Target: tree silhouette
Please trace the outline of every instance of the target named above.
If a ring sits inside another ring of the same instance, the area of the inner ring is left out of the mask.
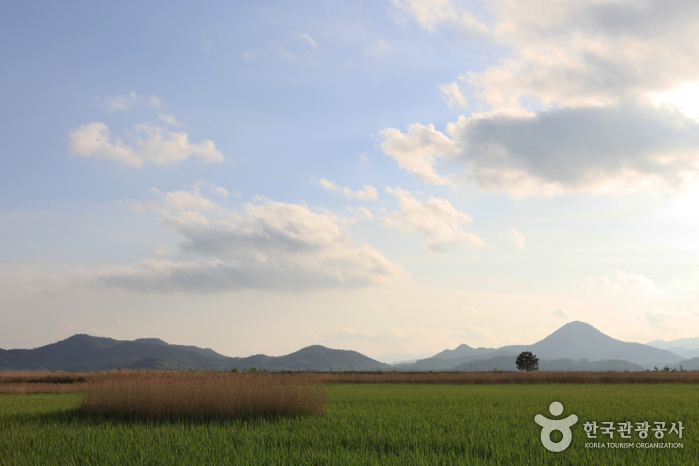
[[[532,371],[536,371],[539,369],[538,362],[538,358],[531,352],[527,351],[519,354],[516,360],[516,365],[519,370]]]

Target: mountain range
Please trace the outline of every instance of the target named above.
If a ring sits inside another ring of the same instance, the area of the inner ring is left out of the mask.
[[[157,338],[149,338],[125,341],[79,334],[58,342],[34,349],[0,350],[0,370],[60,370],[73,371],[104,370],[120,368],[147,369],[206,369],[225,370],[254,368],[273,371],[294,370],[344,371],[349,370],[456,371],[507,370],[516,370],[515,358],[521,351],[531,351],[540,359],[540,370],[639,370],[665,366],[699,370],[699,338],[675,340],[668,342],[658,340],[645,344],[620,341],[604,334],[592,326],[582,322],[570,322],[543,339],[530,345],[513,345],[496,348],[474,348],[464,344],[452,349],[446,349],[428,358],[391,365],[370,358],[355,351],[333,349],[318,345],[309,346],[284,356],[253,355],[245,358],[224,356],[208,348],[169,344]]]
[[[355,351],[332,349],[317,345],[306,347],[288,355],[276,357],[261,354],[243,358],[224,356],[210,349],[204,349],[193,346],[172,345],[156,338],[140,339],[133,341],[123,341],[107,338],[79,334],[56,343],[33,349],[0,350],[0,370],[59,370],[72,371],[105,370],[120,368],[143,369],[204,369],[231,370],[235,368],[242,370],[253,368],[272,371],[289,370],[363,370],[391,370],[392,366],[372,359]]]
[[[694,358],[699,357],[699,337],[694,338],[686,338],[667,341],[657,340],[647,343],[647,345],[662,349],[666,349],[685,358]]]
[[[514,360],[521,351],[532,351],[540,360],[540,369],[545,370],[632,370],[665,366],[674,367],[681,365],[685,368],[699,368],[699,358],[687,358],[666,349],[638,343],[620,341],[604,334],[589,324],[577,321],[566,324],[543,339],[531,345],[513,345],[496,348],[473,348],[465,344],[460,345],[452,350],[447,349],[431,357],[406,364],[397,364],[393,366],[398,370],[408,371],[471,370],[484,370],[495,368],[506,370],[515,370]]]

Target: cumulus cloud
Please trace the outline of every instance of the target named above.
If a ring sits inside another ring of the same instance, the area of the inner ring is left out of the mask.
[[[498,0],[490,4],[497,21],[493,29],[493,40],[512,48],[512,53],[497,64],[480,73],[472,73],[470,77],[486,102],[497,107],[519,107],[523,98],[533,97],[545,106],[556,103],[572,106],[585,106],[616,102],[620,99],[666,91],[681,83],[699,80],[699,64],[696,59],[699,47],[694,37],[699,24],[699,4],[690,0],[638,2],[618,0],[591,2],[566,1],[553,3],[543,0],[523,3],[512,0]]]
[[[476,20],[466,8],[451,0],[393,0],[396,7],[413,17],[418,24],[431,32],[445,26],[460,28],[464,32],[477,31],[485,35],[493,44],[505,47],[508,52],[501,60],[482,71],[469,73],[468,78],[483,100],[495,109],[520,108],[524,100],[533,98],[543,105],[589,106],[618,101],[633,95],[666,92],[681,83],[699,81],[699,64],[696,59],[699,47],[694,37],[699,24],[699,5],[691,0],[636,2],[613,0],[582,2],[537,0],[526,2],[514,0],[493,0],[486,3],[490,26]]]
[[[358,220],[370,220],[374,219],[373,213],[368,209],[364,207],[353,207],[349,206],[345,208],[349,212]]]
[[[698,127],[695,118],[699,113],[699,43],[694,38],[699,25],[699,4],[690,0],[638,2],[614,0],[584,2],[536,0],[532,2],[494,0],[485,4],[489,20],[482,33],[493,45],[502,47],[501,59],[482,70],[469,72],[456,82],[441,87],[445,99],[458,104],[457,93],[469,96],[469,105],[482,111],[448,125],[446,134],[415,122],[405,134],[393,128],[384,129],[382,149],[403,167],[429,183],[473,182],[485,189],[509,192],[513,197],[575,193],[614,194],[657,189],[682,190],[695,180],[699,164]],[[395,4],[429,32],[445,26],[456,27],[466,7],[449,0],[395,0]],[[441,168],[457,169],[459,175],[436,174],[435,169],[441,162]]]
[[[155,94],[148,97],[141,95],[139,95],[132,91],[128,94],[109,97],[105,98],[105,104],[107,111],[111,113],[115,111],[125,111],[134,106],[141,106],[153,108],[158,108],[161,104],[160,100]]]
[[[419,160],[421,165],[413,164],[412,171],[425,181],[430,181],[438,159],[443,158],[464,168],[459,180],[474,182],[484,189],[509,192],[513,197],[581,192],[615,194],[660,187],[672,190],[681,190],[696,179],[699,161],[699,122],[673,109],[632,103],[624,103],[620,105],[553,109],[522,117],[502,114],[474,114],[447,125],[446,134],[435,130],[433,126],[412,125],[405,134],[396,129],[384,130],[383,150],[405,168],[407,160]]]
[[[386,188],[387,192],[394,195],[399,200],[400,210],[385,215],[385,223],[407,232],[416,232],[425,238],[424,248],[430,251],[437,252],[444,251],[452,246],[464,244],[483,248],[485,245],[482,239],[473,233],[465,233],[460,225],[471,222],[471,218],[466,214],[455,209],[448,200],[431,197],[426,201],[418,201],[411,192],[398,188]]]
[[[368,185],[363,186],[359,191],[354,191],[347,187],[341,187],[334,183],[325,179],[321,179],[317,181],[318,185],[331,192],[338,193],[349,199],[366,200],[376,199],[378,196],[378,192],[376,188]]]
[[[514,228],[510,227],[508,231],[508,237],[509,239],[517,249],[524,250],[525,246],[525,239],[523,235],[518,231]]]
[[[433,32],[439,25],[446,24],[457,27],[463,32],[474,34],[483,34],[488,32],[488,27],[477,19],[465,9],[459,7],[453,2],[449,0],[393,0],[393,3],[397,8],[406,12],[413,16],[421,26]]]
[[[172,132],[149,123],[135,124],[133,135],[135,140],[132,145],[126,144],[118,137],[112,138],[109,128],[105,123],[93,122],[70,131],[69,136],[70,142],[69,149],[72,154],[103,160],[109,160],[132,167],[140,167],[146,162],[158,165],[163,165],[179,162],[192,157],[197,157],[205,162],[218,163],[225,161],[223,156],[216,148],[212,140],[204,140],[198,144],[189,142],[187,133],[181,132]]]
[[[183,261],[147,260],[128,266],[113,267],[101,273],[90,282],[96,286],[148,292],[217,292],[250,289],[289,290],[294,291],[329,288],[355,288],[373,286],[404,273],[401,267],[383,256],[379,251],[352,241],[342,229],[342,220],[329,213],[316,213],[304,205],[280,203],[261,198],[255,203],[244,204],[241,212],[228,210],[203,197],[198,187],[192,186],[185,190],[162,193],[156,190],[157,199],[132,205],[139,210],[149,209],[159,214],[162,222],[177,231],[182,238],[179,249],[192,259]]]
[[[400,167],[416,175],[422,180],[428,183],[440,185],[451,184],[451,177],[439,175],[435,169],[437,158],[455,155],[458,151],[458,147],[453,139],[435,129],[433,124],[426,126],[416,123],[409,126],[407,133],[402,133],[399,129],[389,128],[382,130],[379,134],[384,138],[380,145],[384,153],[397,161]]]
[[[172,126],[177,127],[182,126],[182,124],[177,120],[176,120],[174,116],[170,114],[160,113],[157,117],[165,123]]]
[[[438,87],[440,90],[444,99],[450,107],[467,107],[467,102],[465,96],[461,93],[458,82],[452,82],[452,83],[440,85]]]

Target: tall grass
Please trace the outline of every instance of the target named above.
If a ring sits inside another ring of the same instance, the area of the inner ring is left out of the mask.
[[[299,387],[317,386],[312,390],[318,390],[318,384],[336,383],[457,384],[538,384],[542,383],[629,384],[699,383],[699,371],[667,372],[623,372],[609,371],[605,372],[561,371],[523,372],[336,372],[291,372],[257,373],[199,372],[119,370],[115,371],[85,372],[17,371],[0,371],[0,393],[49,393],[95,391],[96,387],[115,386],[117,380],[124,384],[134,380],[147,380],[154,385],[156,379],[167,385],[183,382],[183,387],[203,384],[202,380],[227,380],[231,385],[242,384],[243,379],[253,384],[262,383],[264,387],[281,386],[287,387],[296,386],[298,388],[285,388],[286,392],[307,390]]]
[[[199,420],[308,415],[323,414],[325,399],[323,387],[311,378],[292,375],[209,372],[151,371],[130,371],[125,373],[112,373],[87,383],[80,404],[80,410],[88,414],[124,419],[177,420],[189,419]]]
[[[628,372],[611,371],[601,372],[569,371],[515,372],[500,371],[498,372],[339,372],[315,373],[323,383],[396,383],[441,384],[549,384],[553,383],[574,384],[633,384],[640,383],[644,384],[667,383],[699,383],[699,371],[669,372],[648,372],[644,371]]]

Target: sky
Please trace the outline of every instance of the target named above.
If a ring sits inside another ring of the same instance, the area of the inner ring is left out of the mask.
[[[85,2],[6,2],[0,9],[2,81],[0,92],[0,348],[35,348],[79,333],[123,339],[157,337],[170,343],[208,347],[228,356],[283,355],[313,344],[358,351],[386,361],[433,353],[465,343],[473,347],[535,343],[569,321],[584,321],[616,339],[642,342],[699,336],[699,41],[699,3],[693,1],[414,0],[316,1]]]

